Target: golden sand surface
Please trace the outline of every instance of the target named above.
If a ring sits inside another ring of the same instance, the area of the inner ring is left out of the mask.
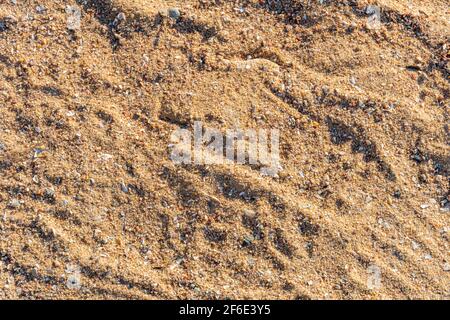
[[[271,0],[196,0],[174,1],[152,0],[0,0],[0,299],[450,299],[449,212],[449,40],[450,8],[448,0],[347,0],[343,1]],[[275,176],[263,176],[256,165],[175,164],[170,158],[170,135],[179,127],[192,129],[195,121],[225,131],[231,128],[279,129],[282,170]],[[370,6],[380,7],[381,21],[375,28],[370,23]],[[82,14],[79,27],[68,24],[76,12]],[[374,272],[381,278],[376,286],[369,285]]]

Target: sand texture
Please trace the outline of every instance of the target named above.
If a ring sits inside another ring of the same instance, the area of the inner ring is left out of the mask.
[[[449,102],[450,4],[448,0],[313,1],[301,0],[196,0],[174,1],[152,0],[0,0],[0,299],[450,299]],[[179,127],[192,129],[195,121],[220,130],[235,128],[280,129],[281,172],[275,177],[261,175],[258,165],[175,164],[170,158],[171,133]],[[369,4],[381,8],[381,25],[371,28]],[[76,10],[82,14],[79,26],[68,21]],[[369,284],[375,270],[381,278],[374,288]]]

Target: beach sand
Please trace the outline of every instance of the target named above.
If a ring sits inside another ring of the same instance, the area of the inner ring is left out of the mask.
[[[287,0],[209,1],[116,0],[18,1],[3,0],[0,4],[0,299],[450,299],[449,237],[450,225],[448,117],[449,97],[449,1],[390,0],[304,1]],[[280,171],[275,176],[263,176],[259,166],[244,164],[175,164],[171,159],[171,134],[180,127],[191,132],[196,121],[222,132],[234,128],[276,130],[280,132]]]

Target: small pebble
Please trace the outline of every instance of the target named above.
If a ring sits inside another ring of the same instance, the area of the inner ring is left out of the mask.
[[[127,193],[129,192],[129,188],[122,182],[120,185],[122,192]]]
[[[46,9],[43,5],[40,5],[36,6],[36,12],[40,14],[44,13],[46,10]]]
[[[79,290],[81,287],[81,283],[80,276],[77,274],[73,274],[75,275],[69,275],[68,279],[66,284],[68,289],[73,290]]]
[[[248,236],[244,237],[244,238],[243,242],[241,246],[243,247],[247,247],[252,245],[252,240],[254,239],[253,236],[249,235],[251,236]]]
[[[388,229],[390,228],[390,224],[382,219],[383,218],[379,218],[378,220],[378,224],[383,227]]]
[[[244,215],[249,218],[255,218],[256,216],[256,215],[255,211],[246,209],[244,211]]]
[[[379,11],[379,7],[378,7],[374,5],[369,5],[367,6],[365,11],[367,15],[371,15],[375,14]]]
[[[432,255],[430,254],[425,254],[424,257],[425,260],[431,260],[432,259]]]
[[[9,207],[15,209],[19,208],[21,204],[19,200],[15,199],[12,199],[9,203]]]
[[[37,278],[38,276],[39,275],[37,270],[35,269],[37,268],[32,268],[30,274],[32,278]]]
[[[100,153],[99,160],[100,161],[108,161],[114,158],[113,157],[113,156],[109,154],[105,153],[101,154]]]
[[[81,28],[81,13],[80,9],[76,6],[68,6],[66,7],[67,21],[67,27],[68,29],[73,31]]]
[[[0,143],[0,151],[4,151],[6,148],[6,146],[2,143]]]
[[[44,193],[46,197],[54,197],[55,193],[55,191],[54,190],[50,188],[46,188]]]
[[[118,26],[121,22],[126,20],[126,15],[122,12],[120,12],[116,17],[113,22],[112,25],[114,26]]]
[[[450,263],[445,263],[443,267],[443,270],[447,272],[450,271]]]
[[[41,157],[41,156],[45,151],[46,150],[42,147],[37,147],[39,148],[35,148],[34,151],[33,158],[35,159]]]
[[[168,9],[168,14],[170,18],[177,20],[181,15],[180,10],[177,8],[172,8]]]

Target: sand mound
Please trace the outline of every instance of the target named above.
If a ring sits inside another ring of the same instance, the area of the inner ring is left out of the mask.
[[[449,84],[449,19],[448,2],[439,0],[321,1],[203,1],[122,0],[118,1],[7,1],[0,4],[0,298],[80,298],[211,299],[222,298],[312,299],[449,298],[449,160],[448,129]],[[232,128],[280,129],[281,170],[277,176],[263,176],[258,165],[176,165],[170,158],[171,133],[179,127],[192,131],[195,121],[224,132]],[[379,25],[371,24],[374,7],[381,8]],[[381,284],[369,285],[374,273],[381,276]]]

